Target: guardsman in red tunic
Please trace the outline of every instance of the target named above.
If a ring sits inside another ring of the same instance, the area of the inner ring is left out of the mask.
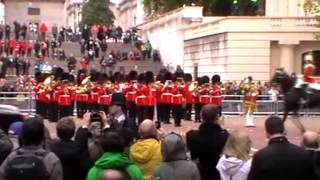
[[[89,108],[91,112],[95,112],[99,111],[98,100],[101,95],[102,95],[101,92],[102,87],[96,82],[92,82],[94,83],[91,83],[90,93],[89,100]]]
[[[130,82],[127,82],[127,85],[123,92],[126,96],[128,104],[128,117],[133,119],[135,120],[137,116],[136,115],[136,107],[137,109],[135,102],[137,95],[137,90],[138,84],[137,86],[138,73],[135,71],[130,71],[128,75],[127,76],[127,80]]]
[[[74,80],[71,81],[70,79],[67,85],[68,92],[70,95],[71,101],[71,105],[69,111],[69,113],[72,117],[74,114],[74,109],[76,98],[76,86]]]
[[[78,118],[84,117],[83,116],[83,114],[86,113],[87,109],[87,104],[89,99],[89,95],[88,95],[90,80],[90,76],[86,76],[88,77],[83,78],[81,82],[79,86],[77,87],[76,94],[77,110],[77,114]],[[83,75],[79,75],[81,76],[85,76],[84,73]]]
[[[111,100],[111,96],[113,92],[112,83],[110,81],[106,81],[105,84],[104,82],[100,91],[101,96],[99,98],[98,103],[100,107],[100,110],[106,112],[104,113],[108,114],[108,111]]]
[[[173,89],[174,85],[172,81],[172,74],[168,72],[164,75],[165,80],[166,80],[164,85],[161,91],[161,101],[163,105],[162,114],[163,112],[163,119],[164,123],[169,124],[170,124],[170,114],[172,102],[173,93]]]
[[[175,127],[180,127],[181,125],[181,120],[183,117],[183,111],[182,106],[184,102],[184,99],[183,94],[185,86],[183,78],[179,77],[177,77],[172,92],[173,90],[172,105],[173,115]]]
[[[195,122],[201,122],[201,116],[200,118],[201,107],[202,109],[203,105],[211,103],[210,102],[210,97],[209,93],[210,89],[210,85],[209,82],[210,80],[208,76],[204,76],[200,78],[198,78],[198,86],[196,94],[197,94],[197,98],[195,104],[195,114],[196,112],[195,119],[196,119]]]
[[[211,80],[212,81],[212,85],[210,91],[211,99],[211,103],[219,107],[219,117],[223,116],[222,115],[222,91],[220,86],[221,84],[221,79],[219,75],[214,75]]]
[[[192,107],[194,103],[194,98],[193,94],[196,87],[196,86],[195,82],[192,82],[192,75],[190,74],[185,74],[184,77],[185,85],[183,91],[183,95],[185,99],[186,106],[184,111],[185,117],[184,115],[184,120],[189,121],[191,121]]]
[[[64,88],[62,84],[58,81],[54,81],[53,83],[53,87],[52,102],[52,106],[51,117],[53,122],[57,122],[59,118],[59,105],[58,101],[61,94],[62,96],[64,89]]]
[[[40,115],[45,118],[48,119],[50,115],[51,106],[51,102],[52,86],[51,88],[53,77],[49,76],[51,77],[46,78],[44,82],[40,85],[40,88],[37,93],[38,100],[40,103]]]
[[[12,55],[13,53],[14,48],[16,47],[16,41],[13,39],[9,39],[8,42],[9,54]]]
[[[27,50],[27,43],[24,39],[23,41],[20,41],[20,51],[22,56],[24,56],[26,54]]]
[[[59,117],[60,119],[64,117],[72,115],[70,113],[70,107],[72,102],[71,99],[71,95],[69,93],[67,86],[64,86],[63,90],[63,94],[60,95],[58,100],[59,108]]]
[[[154,76],[153,72],[149,71],[147,72],[146,73],[146,87],[145,91],[146,95],[146,105],[144,113],[144,119],[149,119],[153,120],[154,118],[154,111],[156,103],[156,89],[154,85]]]
[[[156,101],[157,105],[156,109],[157,115],[157,120],[161,122],[164,122],[163,115],[163,107],[164,105],[162,101],[161,100],[161,96],[163,87],[164,79],[164,75],[160,74],[158,74],[156,78],[156,83],[155,81],[154,86],[156,90]]]
[[[138,76],[137,91],[137,96],[135,101],[137,106],[137,113],[138,123],[140,124],[144,119],[144,115],[145,109],[147,102],[147,98],[148,88],[146,84],[145,83],[145,74],[143,73]]]
[[[43,85],[42,82],[39,82],[35,84],[33,88],[33,90],[35,94],[36,111],[36,115],[37,114],[41,115],[41,103],[39,99],[39,93],[42,88]]]

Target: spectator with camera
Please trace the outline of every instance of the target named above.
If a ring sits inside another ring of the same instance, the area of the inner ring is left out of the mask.
[[[90,118],[90,113],[85,113],[83,119],[83,125],[77,130],[76,135],[75,134],[76,124],[75,126],[74,117],[68,116],[70,117],[65,117],[59,120],[56,127],[58,139],[52,141],[49,145],[49,149],[57,155],[61,161],[63,169],[64,175],[64,180],[70,179],[85,180],[86,176],[86,172],[88,171],[88,129]],[[72,140],[74,134],[76,139]]]
[[[94,112],[90,113],[88,112],[85,117],[89,119],[88,127],[90,136],[88,140],[89,160],[89,164],[92,165],[93,165],[96,160],[98,160],[103,153],[102,147],[101,147],[100,143],[100,139],[103,133],[103,130],[105,126],[107,119],[106,115],[104,112],[100,111],[101,112]]]

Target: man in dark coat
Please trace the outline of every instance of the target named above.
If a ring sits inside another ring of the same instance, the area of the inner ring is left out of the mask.
[[[78,129],[74,141],[70,139],[74,136],[75,132],[76,125],[75,125],[73,117],[65,117],[59,120],[56,127],[57,131],[57,136],[60,138],[52,141],[49,145],[49,149],[57,155],[61,161],[63,169],[64,178],[65,180],[69,179],[86,180],[86,174],[88,170],[89,166],[88,159],[89,159],[88,155],[88,127],[90,119],[90,115],[85,114],[83,120],[83,126]]]
[[[301,144],[302,148],[304,148],[309,154],[310,155],[314,170],[317,179],[320,179],[320,159],[319,138],[319,134],[316,132],[312,131],[308,131],[304,133]]]
[[[13,148],[13,145],[9,138],[6,134],[1,128],[0,131],[0,164],[2,164],[2,163],[7,157],[11,152]]]
[[[130,130],[135,136],[137,133],[137,126],[134,120],[130,118],[127,117],[125,111],[126,99],[124,94],[122,93],[114,93],[113,95],[112,93],[111,103],[109,107],[109,112],[111,116],[109,120],[108,121],[110,128],[119,129],[126,129]]]
[[[195,131],[194,130],[187,132],[186,136],[187,140],[187,146],[191,153],[192,160],[198,161],[198,165],[202,179],[203,180],[220,180],[220,176],[218,171],[215,168],[226,141],[229,135],[227,131],[222,129],[218,122],[219,116],[219,109],[216,105],[209,104],[202,107],[201,113],[203,121],[199,128],[199,130]]]
[[[266,120],[265,124],[265,128],[269,142],[268,146],[262,149],[255,154],[253,158],[250,172],[248,176],[248,180],[299,180],[306,179],[311,180],[315,179],[313,170],[311,160],[307,152],[303,149],[297,146],[290,143],[285,136],[285,130],[283,122],[281,118],[275,116],[271,116]]]

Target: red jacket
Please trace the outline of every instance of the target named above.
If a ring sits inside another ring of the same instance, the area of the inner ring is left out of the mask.
[[[222,105],[222,96],[221,98],[222,93],[219,86],[215,85],[213,85],[211,90],[210,91],[210,95],[212,96],[211,99],[211,103],[215,105],[220,106]]]
[[[195,97],[194,97],[192,92],[189,91],[189,89],[190,85],[188,84],[186,84],[183,90],[183,94],[185,98],[186,104],[193,104],[195,101]]]
[[[40,25],[39,31],[42,33],[47,33],[48,29],[46,25],[43,23]]]
[[[12,39],[11,38],[8,42],[8,46],[11,50],[12,49],[16,47],[16,41]]]
[[[87,59],[83,58],[80,63],[80,69],[83,70],[87,70],[88,68],[88,63]]]
[[[315,81],[313,77],[312,78],[312,74],[313,74],[315,70],[315,66],[312,64],[307,64],[304,69],[304,81],[308,83],[315,83]]]

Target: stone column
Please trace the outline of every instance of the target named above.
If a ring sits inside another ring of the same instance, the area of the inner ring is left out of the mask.
[[[295,45],[287,44],[283,44],[281,45],[280,46],[280,67],[285,69],[286,72],[290,74],[294,72],[295,72],[295,64],[298,62],[295,62]]]

